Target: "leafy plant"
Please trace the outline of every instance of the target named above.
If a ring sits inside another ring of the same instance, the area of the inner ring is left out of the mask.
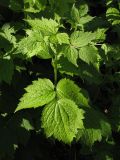
[[[70,147],[70,152],[73,153],[74,159],[78,159],[81,157],[91,159],[99,159],[103,160],[114,159],[119,159],[120,155],[115,156],[116,151],[119,147],[119,132],[120,128],[119,107],[120,98],[119,94],[120,88],[120,63],[120,49],[119,45],[120,37],[120,8],[119,1],[92,1],[82,0],[81,2],[72,0],[61,1],[47,0],[49,1],[37,0],[13,0],[5,1],[1,0],[0,5],[0,18],[2,19],[0,33],[0,120],[1,134],[0,157],[1,160],[8,159],[19,159],[19,153],[23,156],[21,159],[30,159],[31,156],[34,159],[59,159],[60,156],[53,158],[44,153],[46,146],[43,150],[41,146],[42,142],[45,145],[50,142],[51,147],[56,146],[59,144],[63,146],[59,149]],[[67,159],[71,159],[72,155],[68,153]],[[34,143],[34,136],[37,137],[37,142]],[[37,144],[40,138],[41,144]],[[7,10],[5,14],[2,10]],[[7,17],[11,13],[13,16]],[[8,23],[6,16],[9,20]],[[23,151],[25,148],[25,154]]]

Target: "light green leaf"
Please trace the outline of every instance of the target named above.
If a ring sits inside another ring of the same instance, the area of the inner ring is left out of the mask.
[[[48,46],[47,42],[45,42],[44,38],[40,32],[36,32],[30,31],[32,32],[27,31],[27,33],[29,33],[28,37],[23,38],[18,44],[18,47],[16,52],[14,53],[18,54],[16,53],[21,53],[27,57],[28,58],[30,58],[36,55],[37,56],[44,59],[48,59],[52,57],[51,56],[49,53],[49,44]]]
[[[68,34],[64,33],[58,33],[56,36],[59,43],[60,44],[69,44],[69,38]]]
[[[26,12],[30,12],[35,13],[40,12],[40,11],[45,9],[45,6],[47,2],[46,0],[24,0],[24,11]]]
[[[29,130],[33,130],[34,128],[31,124],[28,119],[24,118],[23,118],[21,123],[21,127],[22,127],[29,131]]]
[[[83,110],[78,108],[76,104],[72,101],[68,99],[62,99],[58,100],[55,100],[53,101],[44,108],[42,115],[42,129],[43,127],[48,138],[52,136],[60,141],[62,141],[66,143],[71,143],[73,139],[76,135],[77,133],[77,129],[79,128],[83,128],[83,120],[81,119],[85,118],[83,116]]]
[[[92,63],[96,63],[98,61],[98,57],[99,57],[97,48],[95,46],[91,46],[87,45],[89,46],[85,46],[79,49],[79,58],[83,60],[84,61],[89,64]]]
[[[84,3],[85,4],[81,4],[79,8],[79,13],[80,17],[85,16],[88,12],[88,5]]]
[[[48,79],[38,79],[37,81],[33,81],[33,84],[29,85],[26,89],[25,87],[26,92],[20,100],[20,104],[19,102],[17,109],[16,107],[16,111],[23,109],[30,108],[36,108],[44,105],[47,104],[55,98],[55,95],[53,83]]]
[[[2,59],[0,57],[0,82],[3,81],[10,84],[10,82],[11,82],[14,70],[14,67],[12,59],[9,58],[11,57],[6,57]]]
[[[93,17],[89,15],[86,15],[80,18],[80,24],[79,22],[78,27],[80,25],[84,25],[86,23],[91,22],[89,21],[93,20],[94,17]]]
[[[77,49],[72,46],[68,45],[64,47],[63,46],[62,52],[65,57],[67,57],[67,58],[70,62],[76,66],[77,66],[78,53]]]
[[[89,106],[89,99],[88,95],[85,91],[85,90],[82,89],[77,86],[72,80],[67,79],[63,79],[59,81],[57,85],[57,93],[58,97],[63,98],[65,98],[73,100],[79,107],[82,106]]]
[[[15,31],[13,27],[9,27],[11,26],[8,24],[6,24],[2,26],[2,29],[4,38],[6,38],[11,44],[15,44],[16,43],[16,39],[15,36],[11,35],[15,33]]]
[[[113,24],[112,25],[120,24],[120,11],[118,9],[111,7],[112,8],[108,8],[106,14],[106,16],[108,20],[109,21]]]
[[[106,36],[105,32],[106,32],[107,29],[105,28],[98,28],[96,31],[96,37],[95,41],[101,43],[99,42],[103,42],[105,40]]]
[[[3,50],[3,47],[5,51],[8,52],[12,50],[12,46],[13,48],[16,44],[16,39],[14,35],[13,34],[15,33],[14,28],[10,27],[10,25],[8,24],[4,24],[0,30],[0,49],[1,47]]]
[[[94,33],[90,32],[76,31],[72,33],[70,39],[71,43],[74,47],[79,48],[87,45],[93,40],[96,38]]]
[[[32,28],[33,30],[40,31],[45,35],[49,35],[56,34],[58,30],[59,26],[59,25],[55,20],[51,19],[42,18],[41,20],[39,19],[30,20],[26,20]]]
[[[71,16],[74,21],[79,23],[80,19],[79,11],[78,10],[75,6],[74,4],[71,10]]]

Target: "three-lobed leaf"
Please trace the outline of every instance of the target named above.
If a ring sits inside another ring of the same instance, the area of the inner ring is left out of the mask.
[[[28,86],[25,90],[26,90],[26,92],[20,100],[20,102],[17,107],[16,111],[23,109],[30,108],[36,108],[42,106],[46,104],[45,108],[43,109],[42,116],[42,128],[44,128],[45,132],[45,134],[49,137],[53,136],[55,138],[66,143],[71,143],[74,137],[76,136],[78,128],[80,129],[84,128],[83,123],[84,113],[83,109],[78,108],[78,105],[87,106],[88,106],[88,99],[84,97],[79,87],[72,81],[68,79],[63,79],[57,84],[56,91],[54,91],[54,86],[50,80],[48,79],[38,79],[38,81],[33,81],[33,84]]]

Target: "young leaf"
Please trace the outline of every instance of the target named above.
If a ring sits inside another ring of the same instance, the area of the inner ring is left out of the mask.
[[[74,21],[79,23],[80,19],[79,11],[78,10],[75,6],[74,4],[71,11],[71,16]]]
[[[78,50],[72,46],[68,45],[66,46],[64,46],[62,50],[62,54],[63,53],[65,57],[67,57],[70,62],[76,66],[77,66],[78,52]]]
[[[51,19],[42,18],[41,20],[39,19],[30,20],[26,20],[32,28],[34,30],[40,31],[45,35],[49,35],[56,34],[58,30],[59,26],[59,24],[55,21]]]
[[[68,99],[63,98],[59,100],[54,100],[45,107],[42,114],[42,129],[43,127],[48,138],[52,136],[60,141],[62,140],[63,142],[67,143],[71,143],[73,139],[76,135],[78,127],[79,128],[83,128],[83,110],[79,109],[76,104],[72,101]]]
[[[83,60],[84,61],[89,64],[92,63],[96,63],[98,60],[98,51],[96,47],[95,46],[91,46],[87,45],[89,46],[85,46],[79,49],[79,58]]]
[[[79,48],[87,45],[93,40],[96,38],[94,33],[90,32],[76,31],[77,32],[73,32],[71,35],[70,39],[71,43],[74,47]]]
[[[89,99],[87,94],[84,90],[79,88],[72,80],[67,79],[63,79],[59,81],[57,85],[57,93],[58,97],[63,98],[67,98],[73,100],[80,108],[81,104],[83,106],[89,106]]]
[[[16,107],[16,111],[23,109],[30,108],[36,108],[44,105],[47,104],[55,98],[54,86],[53,86],[52,82],[48,79],[38,79],[37,81],[33,81],[33,84],[28,86],[29,87],[25,88],[26,92],[20,100],[20,104],[19,102],[17,109]]]

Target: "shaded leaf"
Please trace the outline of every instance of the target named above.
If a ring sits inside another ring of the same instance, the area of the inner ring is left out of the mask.
[[[0,82],[3,81],[7,83],[10,83],[11,82],[14,70],[14,67],[12,59],[9,58],[11,57],[6,57],[2,59],[0,59]]]
[[[98,59],[98,51],[96,47],[94,46],[85,46],[79,49],[79,58],[83,60],[84,61],[89,64],[92,63],[97,63]]]
[[[68,60],[76,66],[77,66],[78,53],[77,49],[69,45],[65,46],[64,46],[61,52],[65,55],[64,56],[68,58]]]
[[[59,81],[57,85],[57,95],[61,98],[65,98],[73,100],[80,108],[82,104],[83,107],[84,106],[89,106],[89,98],[86,92],[82,89],[77,86],[74,82],[74,81],[67,79],[63,79]]]

